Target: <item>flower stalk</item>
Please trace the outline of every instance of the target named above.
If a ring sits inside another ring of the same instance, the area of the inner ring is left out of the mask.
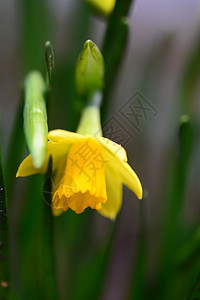
[[[105,63],[105,80],[104,99],[102,109],[104,116],[109,106],[108,100],[108,96],[112,87],[113,81],[115,77],[124,53],[128,38],[129,28],[129,22],[127,17],[132,3],[135,1],[129,0],[117,0],[114,9],[109,18],[109,19],[105,35],[103,44],[102,53],[104,57]]]
[[[81,134],[85,134],[98,136],[102,136],[101,122],[100,117],[100,103],[102,98],[102,94],[95,94],[92,100],[89,105],[84,108],[82,112],[81,118],[77,129],[77,133]],[[95,102],[99,101],[98,102],[98,103]]]
[[[59,299],[58,295],[56,279],[55,271],[54,258],[53,235],[53,219],[51,207],[51,203],[52,175],[52,157],[50,157],[43,187],[43,227],[42,242],[43,240],[42,247],[42,256],[44,271],[44,288],[45,296],[50,300],[54,300]]]

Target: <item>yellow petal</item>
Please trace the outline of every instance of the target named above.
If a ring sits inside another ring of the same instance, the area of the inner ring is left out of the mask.
[[[53,206],[52,207],[52,213],[54,216],[58,216],[62,214],[63,212],[63,210],[62,209],[58,209]]]
[[[109,218],[113,221],[115,219],[121,207],[122,203],[122,193],[123,191],[121,179],[117,171],[113,166],[112,168],[109,164],[109,166],[106,166],[105,171],[106,176],[106,180],[107,198],[108,196],[107,202],[102,204],[102,209],[98,212],[101,214],[105,217]]]
[[[107,167],[110,163],[110,165],[115,167],[120,175],[122,183],[124,184],[132,190],[138,198],[138,199],[142,199],[142,187],[139,179],[135,172],[133,170],[126,161],[122,159],[123,157],[123,151],[119,150],[119,151],[115,153],[111,148],[108,143],[101,143],[104,147],[105,151],[104,152],[105,164]],[[98,138],[100,142],[101,140],[102,139]],[[122,146],[120,149],[122,148],[123,150]]]
[[[24,177],[29,176],[35,174],[42,174],[46,173],[48,162],[50,155],[52,156],[52,164],[53,162],[52,169],[53,171],[57,168],[60,161],[63,157],[67,156],[67,154],[69,150],[69,145],[61,144],[55,144],[49,141],[47,145],[47,152],[44,164],[41,168],[38,169],[33,166],[33,161],[32,163],[31,155],[28,155],[22,162],[19,167],[17,172],[16,177]]]
[[[141,183],[138,177],[134,171],[128,163],[121,163],[119,166],[120,171],[122,178],[122,182],[130,189],[134,192],[138,199],[142,199],[143,195],[143,191]]]
[[[55,173],[53,176],[52,181],[52,195],[54,195],[54,194],[59,187],[63,177],[65,173],[65,169],[67,160],[67,156],[62,159],[61,159],[60,163],[59,163]]]
[[[55,173],[55,174],[52,179],[52,200],[54,195],[56,191],[59,187],[64,174],[67,158],[68,157],[66,157],[61,160]],[[54,216],[58,216],[63,213],[63,211],[62,209],[58,209],[52,204],[52,212]]]
[[[67,158],[67,162],[65,172],[60,185],[53,197],[53,204],[56,208],[66,210],[70,208],[77,213],[83,212],[85,208],[90,207],[99,210],[101,207],[101,203],[105,203],[107,199],[104,163],[103,153],[103,149],[100,144],[91,138],[87,138],[87,140],[83,142],[76,143],[71,147]]]
[[[102,144],[107,150],[108,151],[114,156],[116,156],[122,161],[127,162],[127,155],[125,149],[120,145],[114,142],[107,138],[94,136],[94,138]]]
[[[57,129],[59,130],[53,130],[48,133],[48,138],[52,143],[61,144],[72,144],[76,142],[78,142],[84,139],[86,139],[86,137],[82,135],[72,132],[64,130],[63,130]]]
[[[116,0],[85,0],[88,4],[92,6],[96,11],[97,9],[97,12],[101,13],[106,16],[108,17],[114,8],[114,7]]]
[[[49,142],[48,143],[47,148],[47,152],[44,164],[41,168],[38,169],[34,167],[32,162],[31,155],[27,156],[21,164],[18,169],[16,177],[24,177],[35,174],[42,174],[46,172],[49,156],[52,155],[53,161],[53,170],[55,170],[63,156],[66,156],[69,150],[69,146],[74,143],[80,140],[85,139],[87,139],[85,137],[76,133],[71,132],[63,130],[53,130],[48,133]]]

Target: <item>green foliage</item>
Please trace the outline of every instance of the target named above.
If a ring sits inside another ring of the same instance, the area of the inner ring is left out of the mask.
[[[53,235],[53,217],[51,209],[51,200],[52,193],[51,195],[52,185],[52,159],[50,156],[47,172],[44,180],[43,191],[43,222],[42,230],[43,228],[42,237],[42,245],[43,245],[42,249],[43,273],[43,285],[44,295],[47,299],[52,300],[59,299],[58,295],[55,270],[54,259]]]
[[[12,129],[12,133],[10,138],[8,147],[7,152],[5,168],[5,174],[7,186],[8,201],[12,201],[10,200],[16,181],[16,174],[17,170],[22,158],[22,155],[24,150],[25,142],[23,131],[23,122],[24,100],[24,92],[22,89],[21,94],[21,98],[19,102],[17,110],[15,119],[13,123]],[[15,151],[15,155],[13,155],[13,148]]]
[[[24,151],[23,116],[24,110],[24,130],[26,141],[36,167],[42,167],[46,153],[48,127],[73,130],[77,127],[81,111],[85,104],[102,105],[103,119],[105,119],[110,103],[110,94],[125,51],[129,35],[129,22],[128,17],[133,0],[117,0],[113,11],[105,22],[107,22],[101,50],[91,41],[87,40],[76,64],[76,60],[82,44],[88,37],[89,12],[80,2],[72,19],[73,34],[70,41],[71,51],[55,63],[54,52],[51,42],[45,40],[51,28],[49,24],[50,14],[46,0],[39,4],[32,0],[22,2],[22,61],[24,69],[28,73],[17,110],[6,158],[5,169],[6,187],[3,175],[3,167],[0,159],[0,299],[22,300],[27,299],[77,299],[101,299],[110,280],[113,261],[116,257],[116,245],[120,248],[121,239],[117,245],[118,230],[123,224],[119,218],[113,223],[101,220],[88,210],[79,216],[70,210],[54,219],[51,212],[52,180],[52,162],[50,158],[46,176],[37,175],[27,180],[15,181],[15,175]],[[182,77],[178,92],[179,99],[176,103],[180,121],[172,111],[176,124],[176,132],[172,132],[171,147],[167,157],[166,166],[162,171],[162,186],[157,186],[158,194],[154,196],[161,205],[159,216],[153,214],[154,198],[145,190],[144,197],[139,204],[139,219],[134,242],[134,252],[127,271],[128,282],[124,282],[125,288],[124,299],[142,300],[150,299],[175,300],[184,299],[191,300],[200,299],[200,227],[199,220],[190,223],[185,215],[186,195],[190,192],[190,199],[195,196],[191,190],[191,170],[196,163],[199,134],[197,129],[199,120],[194,119],[197,113],[193,107],[193,99],[198,81],[200,69],[199,40],[196,48],[191,54]],[[153,67],[160,74],[160,66],[173,41],[174,35],[166,35],[153,49],[145,68],[142,88],[149,89],[152,96],[159,83],[157,74],[152,77]],[[11,244],[13,253],[12,266],[12,281],[10,277],[10,236],[8,223],[6,186],[8,194],[11,225]],[[47,81],[43,79],[41,71],[45,71],[45,58],[46,62]],[[50,112],[47,125],[47,113],[50,97],[51,99]],[[122,280],[121,269],[117,270],[118,280]],[[144,138],[145,148],[149,147],[148,140]],[[144,129],[143,137],[147,137],[147,130]],[[118,293],[118,286],[114,286],[116,293]],[[134,230],[130,222],[130,231]],[[43,52],[45,43],[45,56]],[[40,71],[30,71],[36,69]]]
[[[7,201],[6,188],[4,178],[2,161],[1,154],[1,149],[0,151],[0,298],[5,300],[9,298],[9,294],[11,282],[10,273],[10,242],[9,223],[8,216]]]

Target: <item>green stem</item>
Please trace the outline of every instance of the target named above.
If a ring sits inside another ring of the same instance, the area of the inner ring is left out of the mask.
[[[44,42],[48,34],[49,37],[50,27],[50,23],[48,5],[46,0],[41,0],[39,6],[36,1],[32,0],[27,1],[23,0],[20,6],[21,10],[21,28],[22,36],[21,45],[22,49],[21,50],[25,72],[29,72],[32,69],[36,69],[41,71],[45,67],[43,55],[40,54],[43,53]]]
[[[52,157],[50,157],[44,183],[43,190],[43,220],[42,227],[43,231],[42,240],[42,256],[44,264],[44,296],[50,300],[54,300],[59,299],[57,287],[57,284],[55,272],[54,249],[53,237],[54,231],[54,227],[52,211],[51,207],[52,203]],[[52,94],[53,75],[55,64],[53,48],[49,41],[45,43],[45,47],[46,65],[47,70],[49,87],[49,92],[47,96],[49,99]],[[49,107],[49,101],[47,101],[47,111]]]
[[[9,223],[7,209],[7,197],[5,189],[5,185],[3,171],[2,161],[1,156],[1,151],[0,153],[0,299],[4,300],[9,299],[10,276],[10,240],[9,227]]]
[[[118,228],[119,222],[114,222],[110,227],[110,231],[106,240],[105,245],[96,248],[93,253],[86,257],[85,254],[83,260],[79,264],[76,272],[73,272],[73,281],[72,285],[69,290],[69,299],[79,300],[80,299],[100,299],[101,294],[104,282],[106,278],[106,274],[108,267],[112,249],[113,244],[116,234]],[[87,274],[87,276],[84,275]]]
[[[88,105],[84,108],[82,112],[80,121],[77,129],[77,133],[85,135],[89,135],[102,136],[101,122],[100,119],[100,107],[102,99],[102,94],[103,93],[99,92],[95,94],[94,95]]]
[[[52,166],[52,158],[50,158],[48,168],[45,179],[43,190],[43,196],[44,200],[43,203],[43,232],[42,241],[43,247],[42,252],[44,271],[44,294],[46,299],[53,300],[59,299],[58,295],[56,278],[55,273],[53,243],[53,218],[51,208],[51,188],[52,178],[51,180],[52,172],[51,174]]]
[[[124,52],[127,41],[128,36],[129,28],[127,17],[132,1],[133,0],[117,0],[115,7],[110,17],[105,35],[102,52],[104,57],[105,65],[105,81],[104,100],[102,109],[104,114],[108,107],[108,103],[107,99],[114,79],[115,77]]]
[[[143,198],[140,202],[140,206],[139,225],[139,239],[138,252],[136,261],[136,265],[134,271],[132,279],[131,286],[130,294],[128,299],[144,299],[145,297],[145,274],[147,258],[147,247],[148,221],[147,223],[148,217],[147,213],[148,205],[148,193],[145,189],[144,193]]]

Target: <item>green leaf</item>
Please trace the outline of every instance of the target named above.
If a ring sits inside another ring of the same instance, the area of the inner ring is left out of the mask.
[[[188,296],[186,299],[189,300],[195,300],[200,299],[200,270],[197,278],[194,283]]]
[[[43,231],[42,242],[42,248],[43,274],[43,281],[44,279],[43,289],[45,297],[50,300],[54,300],[59,299],[58,295],[56,279],[55,273],[54,256],[53,233],[53,218],[51,208],[52,195],[51,191],[52,185],[52,159],[50,156],[47,173],[46,172],[45,181],[43,187],[43,224],[42,233]]]
[[[87,299],[85,298],[94,299],[98,299],[100,298],[104,282],[105,282],[107,269],[109,264],[109,260],[111,256],[111,251],[118,224],[118,222],[114,222],[110,228],[110,231],[104,245],[96,248],[92,254],[87,257],[85,252],[74,275],[72,283],[72,287],[70,289],[70,299],[78,300]]]
[[[5,168],[5,175],[7,187],[8,201],[10,201],[10,197],[14,190],[14,188],[16,181],[16,175],[17,169],[21,161],[24,149],[25,143],[24,135],[22,134],[23,130],[23,120],[24,98],[24,92],[22,89],[21,94],[21,98],[19,102],[18,107],[16,112],[16,116],[14,122],[12,126],[12,130],[7,151],[6,161]],[[13,156],[13,152],[14,150],[14,154]]]
[[[177,251],[173,257],[174,271],[173,279],[171,281],[171,295],[173,295],[174,299],[199,299],[197,295],[198,294],[199,286],[198,288],[199,283],[200,261],[199,257],[200,247],[199,240],[200,242],[200,227],[198,224],[194,229],[190,230],[186,236],[183,243]]]
[[[160,266],[158,284],[161,293],[160,298],[166,297],[162,299],[170,299],[173,293],[174,284],[176,284],[175,275],[176,277],[176,267],[175,260],[176,254],[182,242],[181,238],[183,233],[182,224],[183,223],[181,214],[185,191],[187,184],[188,172],[192,155],[193,154],[195,133],[193,123],[188,115],[184,115],[180,118],[180,122],[178,134],[178,148],[175,156],[171,162],[172,163],[169,176],[169,182],[167,182],[165,196],[165,203],[163,219],[162,242],[160,256]]]
[[[133,273],[131,283],[131,288],[130,293],[128,299],[145,299],[144,295],[145,291],[145,274],[147,262],[147,250],[148,246],[147,242],[148,228],[147,230],[148,222],[148,193],[145,189],[144,192],[143,198],[139,203],[140,207],[139,224],[139,241],[137,254],[136,261],[136,265],[133,271]]]
[[[1,150],[0,152],[0,299],[9,299],[9,290],[11,282],[10,281],[10,243],[9,224],[8,217],[7,204],[7,200],[6,189],[4,179],[2,162],[1,155]]]

